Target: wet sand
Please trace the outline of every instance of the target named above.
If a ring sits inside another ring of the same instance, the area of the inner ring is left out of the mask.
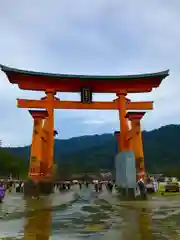
[[[169,239],[174,240],[179,239],[180,207],[180,196],[164,197],[155,196],[146,202],[121,202],[117,199],[116,195],[108,193],[105,189],[101,194],[97,194],[90,188],[88,189],[84,188],[81,192],[77,190],[65,193],[56,193],[51,196],[42,198],[40,200],[32,199],[24,200],[23,195],[12,192],[7,195],[4,203],[0,205],[0,235],[1,239],[48,239],[75,239],[90,239],[97,240],[106,239],[121,240],[142,239],[146,240],[151,239]]]

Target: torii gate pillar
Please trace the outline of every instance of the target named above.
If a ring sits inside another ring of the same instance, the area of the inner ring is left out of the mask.
[[[145,179],[145,171],[144,156],[142,138],[142,134],[141,130],[140,121],[145,114],[145,112],[128,112],[126,116],[131,122],[131,129],[130,136],[129,136],[131,139],[134,152],[135,156],[136,164],[136,177],[138,181],[141,177],[144,181]]]
[[[48,143],[47,150],[48,168],[48,176],[51,177],[52,177],[52,173],[54,160],[54,110],[53,103],[56,92],[52,89],[47,89],[46,92],[47,98],[46,96],[48,103],[47,108],[48,114],[48,118],[45,123],[46,124],[45,129],[46,130],[48,131]]]
[[[118,152],[121,152],[121,144],[120,140],[121,142],[120,133],[121,135],[120,131],[116,131],[114,132],[114,136],[115,136],[117,140]],[[128,144],[127,142],[129,149],[129,151],[132,151],[133,149],[132,138],[128,138],[127,141],[128,139]]]
[[[129,100],[125,97],[127,94],[123,92],[121,94],[121,92],[116,94],[118,98],[116,100],[118,104],[119,108],[119,112],[120,128],[121,134],[119,134],[118,143],[118,149],[122,150],[120,151],[125,151],[129,150],[129,142],[127,141],[128,127],[128,119],[126,117],[126,104],[128,101]]]

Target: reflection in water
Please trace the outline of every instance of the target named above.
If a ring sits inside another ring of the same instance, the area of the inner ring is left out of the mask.
[[[142,210],[139,215],[139,225],[140,239],[145,240],[143,239],[148,240],[149,240],[153,239],[152,232],[152,220],[149,212],[148,209],[144,208],[142,208]]]
[[[123,218],[124,220],[120,228],[120,232],[121,238],[119,239],[126,240],[132,240],[130,239],[137,240],[151,240],[153,239],[152,230],[152,220],[151,215],[148,209],[146,208],[139,208],[141,209],[136,208],[132,208],[132,207],[130,204],[129,207],[122,208],[119,213]]]
[[[27,216],[27,221],[24,228],[24,239],[27,240],[35,240],[33,239],[42,240],[47,240],[50,238],[51,232],[52,213],[51,212],[51,203],[50,199],[45,199],[41,198],[43,199],[30,199],[26,200],[26,204],[27,210],[26,208]]]
[[[71,192],[66,194],[55,194],[50,197],[44,198],[38,200],[34,199],[29,199],[24,202],[22,195],[13,194],[9,194],[4,202],[0,207],[0,239],[12,239],[39,240],[59,239],[78,240],[82,239],[91,240],[150,240],[173,240],[180,239],[180,233],[179,229],[180,219],[180,199],[174,200],[164,200],[158,199],[145,202],[120,202],[118,199],[110,204],[110,199],[114,198],[110,195],[104,194],[102,200],[101,196],[97,197],[90,189],[90,192],[81,190],[80,197],[72,201],[73,198]]]

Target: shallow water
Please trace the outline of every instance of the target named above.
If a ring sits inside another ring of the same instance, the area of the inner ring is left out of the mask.
[[[180,197],[155,197],[146,202],[119,202],[115,195],[110,194],[104,189],[102,194],[98,195],[91,188],[87,189],[85,188],[80,192],[76,190],[63,194],[56,193],[51,196],[42,198],[40,200],[30,199],[24,200],[22,194],[18,194],[13,192],[8,194],[3,204],[0,205],[0,235],[1,239],[39,239],[45,240],[50,239],[77,240],[90,239],[99,240],[103,239],[124,240],[170,239],[172,240],[180,239],[180,232],[179,228],[180,222]]]

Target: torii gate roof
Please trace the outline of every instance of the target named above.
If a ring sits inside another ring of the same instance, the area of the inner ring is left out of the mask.
[[[160,84],[164,78],[166,78],[169,74],[169,70],[154,73],[150,73],[134,75],[114,75],[108,76],[96,75],[82,75],[60,74],[50,73],[38,72],[23,70],[0,65],[1,70],[5,73],[11,84],[18,84],[20,89],[27,90],[44,91],[48,89],[53,89],[60,92],[80,92],[82,87],[91,88],[92,92],[103,93],[116,93],[123,89],[128,93],[146,92],[150,92],[153,88],[157,88]]]

